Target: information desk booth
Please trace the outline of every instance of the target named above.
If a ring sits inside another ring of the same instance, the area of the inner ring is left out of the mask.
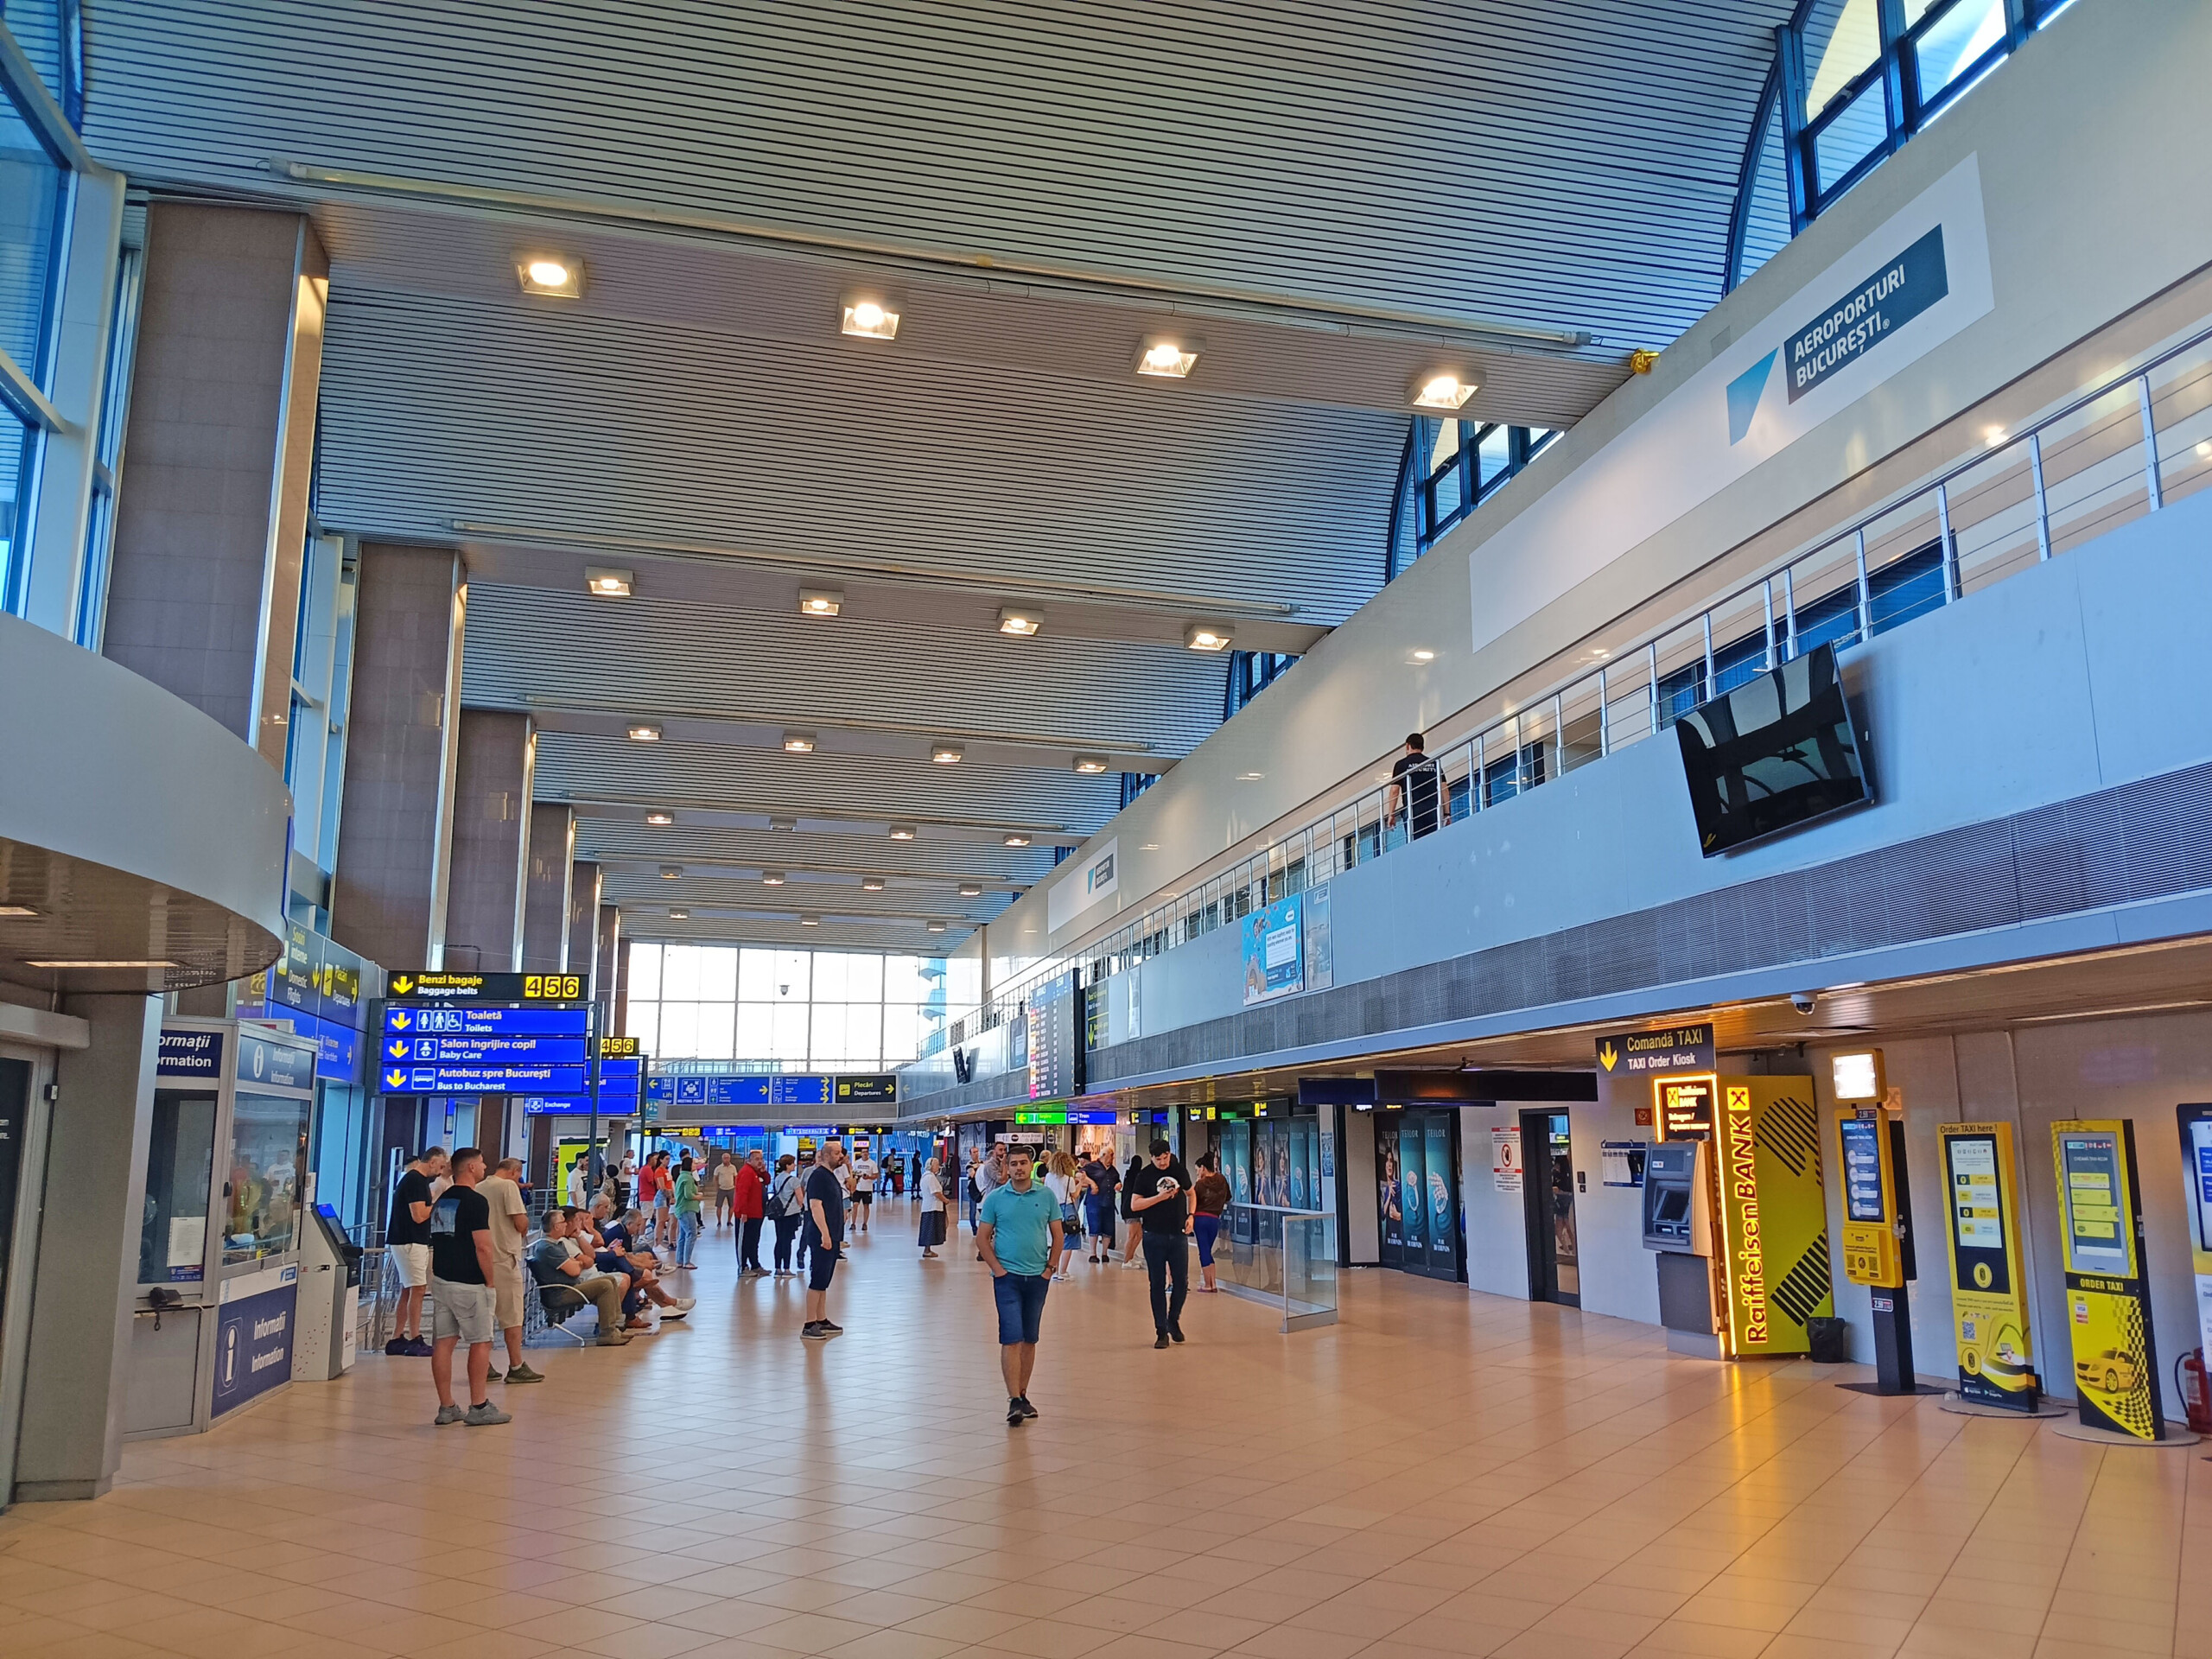
[[[311,1043],[251,1022],[178,1018],[164,1021],[160,1036],[139,1255],[127,1427],[130,1439],[203,1432],[220,1417],[288,1383],[292,1378],[302,1230],[308,1220],[305,1191],[316,1057]]]
[[[1653,1084],[1658,1141],[1646,1154],[1643,1243],[1655,1252],[1662,1319],[1672,1351],[1719,1358],[1804,1354],[1809,1350],[1808,1320],[1834,1312],[1818,1122],[1812,1080],[1805,1077],[1734,1077],[1706,1074],[1661,1079]]]

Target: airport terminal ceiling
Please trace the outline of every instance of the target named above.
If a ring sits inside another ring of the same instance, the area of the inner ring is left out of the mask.
[[[539,798],[579,805],[579,855],[597,856],[640,935],[948,950],[1119,809],[1122,774],[1165,771],[1219,722],[1224,660],[1185,648],[1192,624],[1229,628],[1238,649],[1301,653],[1375,593],[1414,379],[1446,362],[1478,383],[1468,418],[1568,427],[1718,298],[1731,200],[1783,0],[1649,6],[796,7],[540,10],[503,5],[92,4],[86,9],[87,143],[154,195],[308,206],[333,260],[316,494],[322,523],[365,540],[457,545],[471,575],[465,702],[536,716]],[[893,340],[842,335],[841,309],[866,296],[899,315]],[[1198,356],[1185,379],[1139,377],[1137,356],[1166,334]],[[576,274],[574,296],[524,294],[518,267],[546,255]],[[588,597],[588,569],[628,575],[626,600]],[[1034,638],[1001,632],[1007,610],[1041,620]],[[802,614],[803,593],[827,591],[837,614]]]

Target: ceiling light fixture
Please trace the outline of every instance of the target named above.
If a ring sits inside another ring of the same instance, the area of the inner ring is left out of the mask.
[[[779,869],[767,869],[762,871],[760,880],[765,886],[778,887],[786,884],[786,873]]]
[[[932,934],[942,934],[947,931],[947,925],[942,921],[931,921],[926,924],[926,931]]]
[[[664,864],[658,867],[658,876],[664,880],[674,880],[681,877],[683,874],[683,866],[672,864]]]
[[[26,965],[35,968],[52,969],[172,969],[181,968],[182,964],[166,959],[27,959]]]
[[[1185,645],[1191,650],[1209,652],[1217,652],[1228,649],[1234,639],[1233,631],[1224,626],[1198,623],[1190,625],[1185,628],[1183,638]]]
[[[795,817],[782,815],[772,815],[769,820],[769,829],[774,832],[795,832],[798,827]]]
[[[958,885],[957,891],[960,897],[967,899],[980,898],[984,889],[979,882],[963,882]]]
[[[646,813],[645,821],[649,826],[665,827],[672,825],[675,822],[674,815],[671,811],[662,810],[656,810]]]
[[[799,591],[799,608],[804,614],[825,617],[835,617],[840,614],[844,596],[841,589],[803,588]]]
[[[607,598],[627,598],[633,595],[634,573],[626,569],[588,566],[585,570],[586,587],[594,596]]]
[[[584,262],[572,257],[548,254],[538,254],[518,259],[516,269],[522,290],[526,295],[550,297],[575,298],[581,297]]]
[[[640,742],[657,742],[662,741],[663,730],[659,725],[648,723],[631,724],[627,729],[627,736],[632,741]]]
[[[1165,336],[1151,338],[1143,343],[1135,369],[1140,375],[1153,378],[1184,378],[1189,375],[1198,359],[1198,353],[1195,344]]]
[[[998,612],[998,631],[1006,635],[1024,638],[1033,637],[1040,632],[1043,620],[1040,612],[1014,607],[1004,607]]]
[[[883,877],[876,875],[868,875],[862,878],[861,885],[864,892],[879,893],[885,890],[887,884]]]
[[[1108,770],[1108,762],[1105,757],[1090,754],[1077,754],[1073,760],[1073,770],[1078,773],[1088,775],[1102,774]]]
[[[934,764],[944,766],[958,765],[964,758],[964,747],[960,744],[939,739],[931,744],[931,759]]]
[[[810,753],[815,750],[817,744],[816,734],[791,730],[786,730],[782,736],[782,747],[786,753]]]
[[[893,823],[888,826],[888,836],[894,841],[912,841],[917,837],[915,826],[906,823]]]
[[[849,336],[885,340],[895,339],[901,316],[876,298],[856,296],[847,301],[842,308],[841,332]]]
[[[1478,383],[1452,371],[1436,371],[1417,382],[1414,390],[1413,403],[1415,408],[1426,410],[1447,413],[1456,411],[1465,405],[1478,389]]]
[[[1433,661],[1437,654],[1433,649],[1421,648],[1414,650],[1411,653],[1411,659],[1416,663],[1426,664]]]
[[[818,914],[803,913],[798,918],[801,927],[820,927],[822,919]]]
[[[668,912],[668,918],[672,920],[688,920],[690,913],[688,908],[671,906]]]
[[[29,906],[16,905],[0,905],[0,918],[29,918],[36,916],[38,912]]]
[[[1002,845],[1010,848],[1026,848],[1031,844],[1032,839],[1027,833],[1016,831],[1006,834],[1002,838]]]

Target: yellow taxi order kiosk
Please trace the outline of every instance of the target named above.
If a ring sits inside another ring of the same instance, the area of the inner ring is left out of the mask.
[[[2142,1229],[2132,1121],[2056,1122],[2051,1130],[2065,1258],[2067,1311],[2082,1425],[2149,1442],[2165,1439],[2152,1312],[2143,1256]]]
[[[2021,1218],[2012,1127],[2002,1122],[1944,1124],[1937,1128],[1948,1205],[1946,1231],[1952,1271],[1952,1295],[1961,1401],[2035,1414],[2042,1389],[2035,1363],[2020,1240]]]
[[[1715,1330],[1723,1357],[1803,1354],[1809,1351],[1808,1319],[1833,1314],[1832,1280],[1817,1113],[1810,1077],[1710,1077],[1663,1079],[1654,1085],[1660,1140],[1707,1140],[1711,1142],[1712,1206],[1714,1220]]]

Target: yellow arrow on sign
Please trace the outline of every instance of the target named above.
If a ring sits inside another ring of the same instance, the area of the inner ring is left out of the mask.
[[[1605,1069],[1609,1072],[1613,1070],[1618,1058],[1618,1053],[1609,1041],[1599,1048],[1598,1057]]]
[[[404,1031],[411,1022],[410,1014],[405,1009],[399,1009],[393,1012],[393,1025],[396,1029]]]
[[[405,1081],[405,1072],[398,1071],[391,1071],[386,1073],[385,1081],[387,1088],[397,1088],[403,1086]]]
[[[414,982],[408,976],[401,975],[395,977],[391,982],[391,988],[396,995],[406,995],[413,987]]]
[[[396,1039],[388,1047],[388,1055],[396,1060],[404,1059],[407,1057],[407,1046],[404,1040]]]

